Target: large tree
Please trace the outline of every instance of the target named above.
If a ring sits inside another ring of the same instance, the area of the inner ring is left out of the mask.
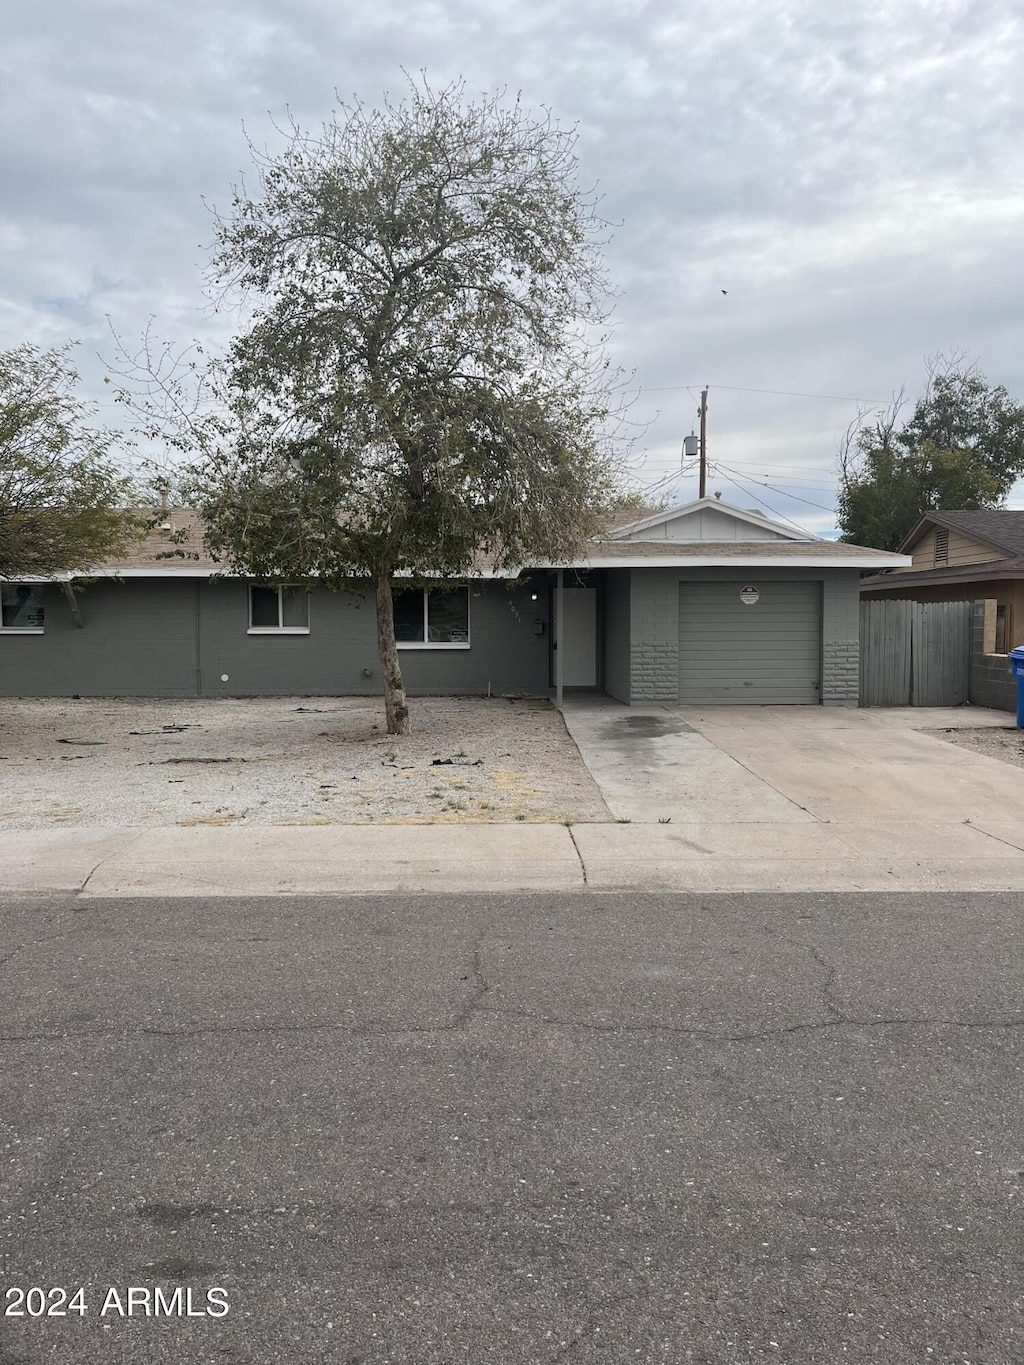
[[[838,519],[845,540],[895,551],[922,516],[931,510],[974,510],[999,506],[1024,470],[1024,406],[1012,400],[1003,386],[991,386],[975,371],[939,361],[933,362],[926,391],[916,402],[908,419],[901,421],[904,402],[899,396],[885,413],[849,432],[841,450]]]
[[[223,411],[201,434],[202,455],[185,486],[205,519],[207,547],[238,571],[265,581],[344,588],[372,582],[388,731],[406,733],[409,719],[392,618],[395,585],[458,578],[483,554],[498,567],[517,567],[532,557],[570,555],[596,530],[614,485],[614,464],[606,430],[613,399],[602,347],[606,289],[597,240],[602,226],[578,183],[573,134],[497,96],[469,103],[460,84],[436,92],[423,83],[376,111],[351,104],[313,137],[296,128],[280,155],[255,153],[255,187],[236,191],[229,211],[217,218],[212,277],[216,287],[245,297],[249,317],[215,376]]]
[[[119,437],[90,424],[91,409],[73,393],[78,376],[69,362],[70,345],[47,350],[27,344],[0,353],[0,578],[43,577],[84,571],[123,549],[140,531],[140,520],[125,509],[138,499],[133,480],[121,470],[114,456]]]

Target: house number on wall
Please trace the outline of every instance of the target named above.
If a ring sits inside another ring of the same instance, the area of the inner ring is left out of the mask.
[[[745,605],[751,606],[757,603],[760,595],[758,587],[751,585],[746,585],[741,588],[739,595],[741,602]]]

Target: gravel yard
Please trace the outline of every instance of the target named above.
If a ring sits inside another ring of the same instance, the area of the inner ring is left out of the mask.
[[[600,822],[612,819],[559,714],[545,699],[416,698],[411,701],[412,734],[402,739],[386,735],[382,701],[364,698],[285,698],[224,700],[19,698],[0,700],[0,828],[330,824],[389,823]]]
[[[927,729],[920,732],[968,749],[1024,768],[1024,730],[1013,726],[989,726],[982,728],[955,728]]]

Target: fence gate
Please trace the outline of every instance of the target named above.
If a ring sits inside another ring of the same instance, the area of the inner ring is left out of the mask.
[[[970,664],[972,602],[926,603],[891,600],[862,601],[860,608],[860,705],[865,706],[907,705],[920,706],[948,706],[965,704],[968,699]]]

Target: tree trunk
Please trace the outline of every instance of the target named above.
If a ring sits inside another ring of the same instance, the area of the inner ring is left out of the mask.
[[[404,683],[400,668],[394,629],[393,601],[390,575],[386,572],[378,572],[375,578],[376,611],[378,650],[383,680],[384,696],[388,733],[400,735],[409,733],[409,722]]]

